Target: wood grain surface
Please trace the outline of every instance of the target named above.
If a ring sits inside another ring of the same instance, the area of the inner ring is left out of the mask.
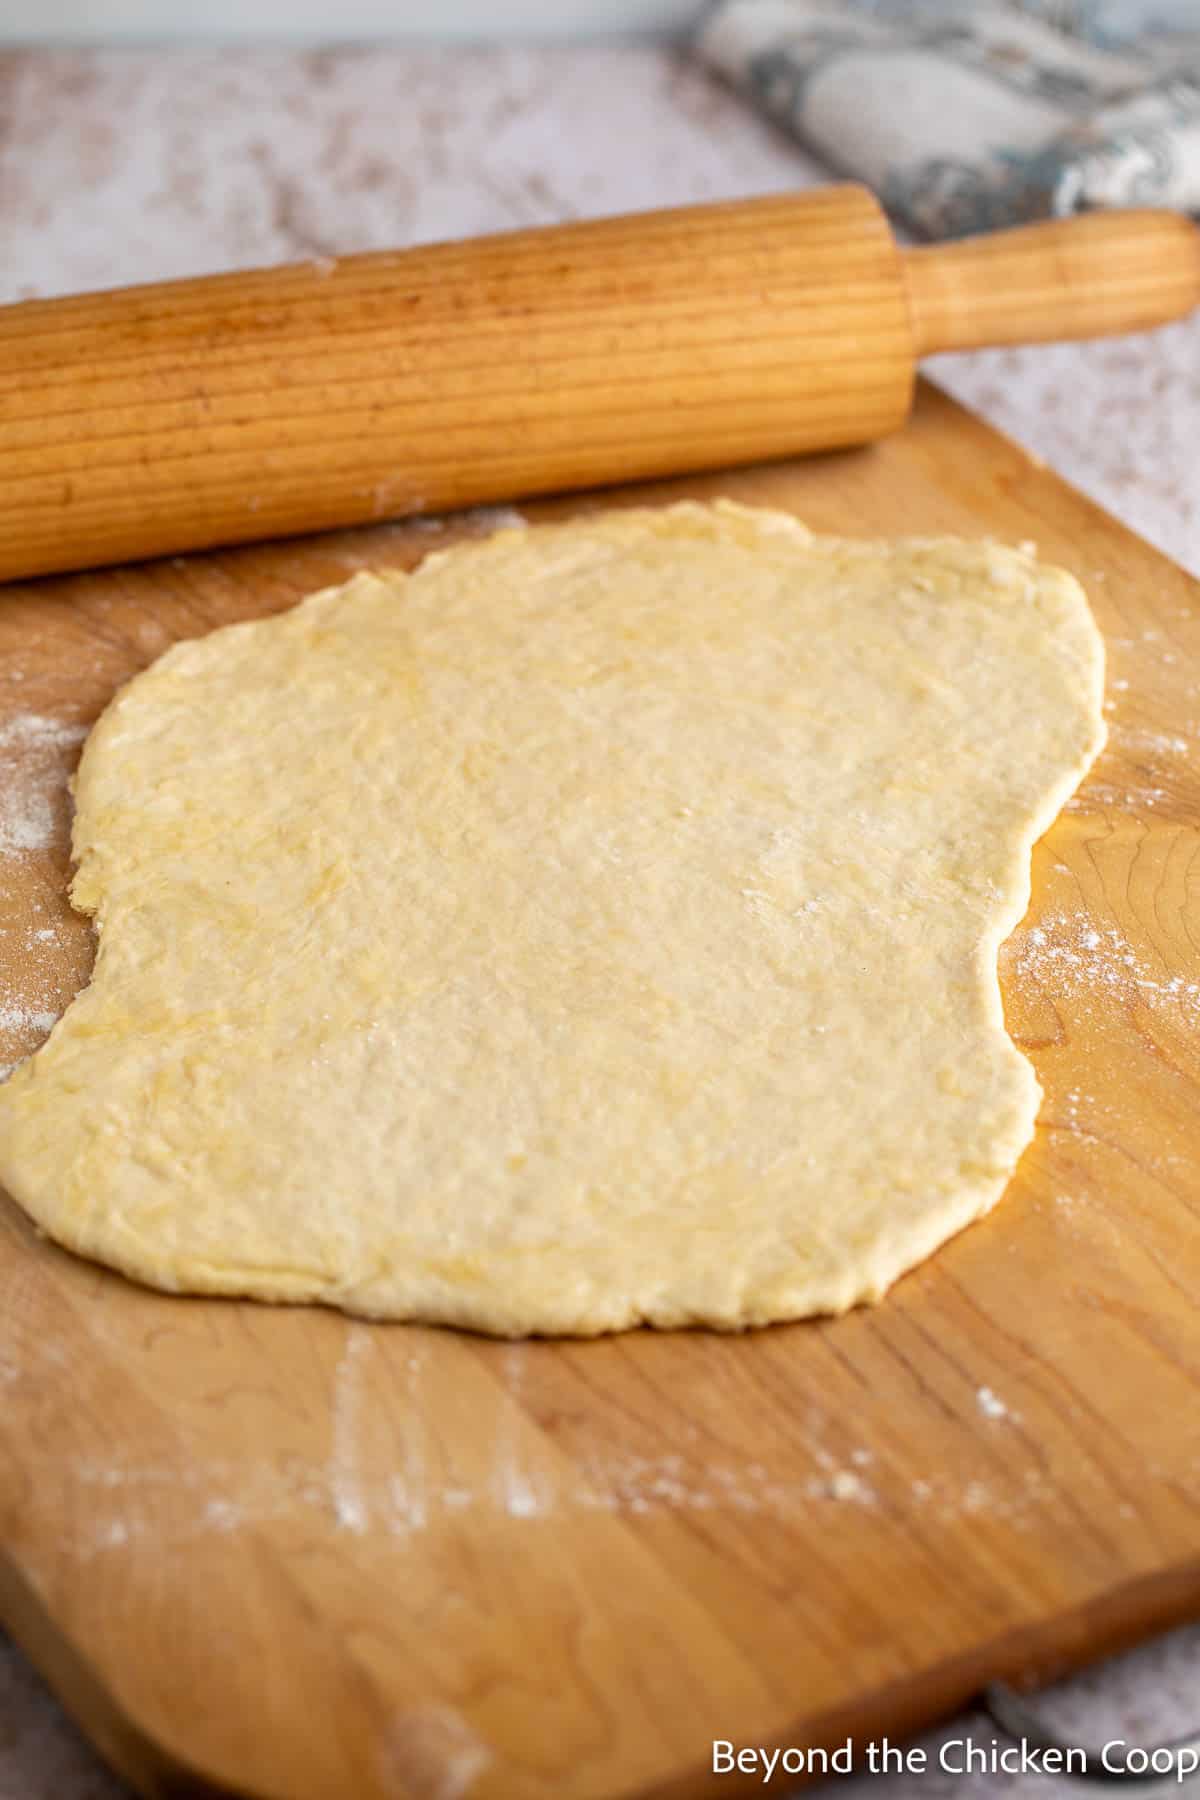
[[[721,493],[793,509],[817,528],[858,533],[948,530],[1032,540],[1086,583],[1109,647],[1110,748],[1035,854],[1031,913],[1001,954],[1008,1020],[1047,1091],[1037,1136],[1002,1204],[867,1311],[738,1337],[640,1332],[590,1343],[496,1344],[453,1332],[358,1324],[315,1310],[174,1299],[140,1290],[47,1245],[7,1202],[0,1213],[0,1613],[100,1744],[146,1794],[226,1792],[290,1800],[611,1800],[759,1790],[761,1777],[710,1776],[711,1740],[803,1745],[912,1729],[966,1700],[989,1675],[1044,1679],[1200,1610],[1200,1107],[1200,590],[1185,575],[939,394],[924,388],[910,429],[872,450],[528,508],[531,517],[646,499]],[[84,727],[120,682],[176,638],[275,610],[363,565],[405,563],[487,520],[382,529],[11,587],[0,600],[0,739],[9,852],[0,861],[0,979],[21,1002],[0,1015],[0,1062],[23,1052],[88,973],[89,931],[67,908],[64,775]]]

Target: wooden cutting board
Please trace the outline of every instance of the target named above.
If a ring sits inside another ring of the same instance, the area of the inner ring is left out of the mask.
[[[1108,643],[1111,746],[1035,855],[1033,907],[1001,956],[1010,1030],[1035,1061],[1046,1095],[1038,1133],[1004,1202],[867,1312],[734,1338],[697,1332],[510,1346],[438,1330],[369,1326],[315,1310],[164,1298],[75,1260],[39,1239],[7,1199],[0,1209],[1,1614],[102,1748],[146,1794],[230,1792],[288,1800],[605,1800],[761,1791],[761,1775],[711,1777],[711,1741],[800,1746],[906,1732],[965,1702],[989,1676],[1044,1680],[1200,1609],[1200,588],[1006,441],[927,388],[910,429],[875,450],[527,508],[529,516],[719,492],[794,510],[819,529],[851,533],[954,532],[1029,540],[1083,578]],[[66,907],[66,777],[80,735],[120,683],[177,638],[276,610],[363,565],[405,563],[486,520],[365,531],[24,585],[0,601],[0,1063],[30,1048],[89,972],[90,932]]]

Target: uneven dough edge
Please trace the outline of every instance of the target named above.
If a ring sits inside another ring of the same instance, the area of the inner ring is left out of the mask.
[[[665,1328],[699,1324],[729,1329],[846,1310],[861,1301],[878,1299],[897,1278],[998,1202],[1033,1131],[1041,1093],[1031,1066],[1004,1032],[996,953],[1029,905],[1032,849],[1081,780],[1105,741],[1100,703],[1103,681],[1103,646],[1093,626],[1091,734],[1078,756],[1042,794],[1023,831],[1008,844],[1009,878],[976,952],[988,972],[992,1019],[1025,1089],[1023,1100],[1013,1117],[1003,1166],[967,1175],[939,1213],[930,1212],[920,1229],[909,1229],[902,1251],[894,1242],[877,1246],[831,1281],[828,1271],[793,1280],[761,1301],[743,1294],[710,1295],[696,1302],[598,1291],[596,1281],[574,1285],[568,1278],[550,1293],[544,1262],[535,1274],[537,1322],[531,1325],[527,1272],[515,1266],[508,1301],[494,1275],[482,1294],[464,1290],[427,1263],[415,1267],[407,1281],[402,1270],[390,1269],[388,1295],[382,1302],[372,1290],[373,1276],[353,1284],[300,1269],[220,1265],[185,1253],[168,1268],[140,1239],[113,1237],[113,1222],[66,1215],[26,1172],[24,1155],[0,1137],[0,1178],[36,1222],[69,1249],[111,1264],[134,1278],[167,1291],[253,1297],[282,1302],[315,1301],[367,1317],[420,1320],[481,1330],[494,1335],[596,1335],[644,1323]],[[112,707],[101,718],[86,747],[77,782],[78,811],[74,848],[82,863],[71,898],[95,917],[101,945],[92,987],[101,977],[106,876],[90,835],[90,770],[117,718]],[[682,507],[604,515],[636,531],[639,521],[723,511],[731,525],[747,520],[746,529],[802,530],[790,517],[719,503],[715,509]],[[76,1011],[74,1003],[43,1049],[0,1092],[0,1133],[27,1086],[34,1083]],[[1086,614],[1086,598],[1068,573],[1038,564],[1035,579],[1054,588]],[[310,596],[293,613],[263,624],[277,625],[302,613],[312,617],[346,594],[344,586]],[[121,691],[120,700],[174,659],[186,663],[197,642],[181,643]],[[256,623],[227,627],[200,641],[211,651],[217,639],[259,629]],[[953,545],[957,540],[909,539],[911,546]],[[534,528],[549,535],[573,530],[568,525]],[[453,550],[426,560],[424,567],[457,553]],[[470,549],[486,554],[490,539]]]

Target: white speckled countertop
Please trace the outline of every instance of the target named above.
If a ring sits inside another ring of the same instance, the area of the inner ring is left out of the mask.
[[[821,179],[827,172],[698,70],[665,50],[635,49],[29,51],[0,54],[0,301],[378,247],[623,209],[781,189]],[[936,360],[943,383],[1192,570],[1200,569],[1200,318],[1148,337]],[[1084,1744],[1121,1736],[1145,1745],[1200,1725],[1200,1626],[1146,1648],[1054,1695],[1055,1721]],[[115,1800],[126,1791],[99,1766],[18,1654],[0,1642],[0,1800]],[[941,1774],[871,1781],[874,1800],[942,1794],[1064,1797],[1078,1787],[1038,1778]],[[996,1733],[978,1717],[931,1738],[971,1735],[985,1745]]]

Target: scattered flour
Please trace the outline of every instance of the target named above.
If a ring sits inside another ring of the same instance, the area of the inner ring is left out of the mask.
[[[1193,740],[1186,736],[1126,726],[1114,728],[1113,738],[1128,749],[1145,755],[1183,757],[1189,756],[1195,747]]]
[[[294,1518],[298,1504],[333,1517],[339,1529],[364,1537],[369,1531],[407,1545],[446,1522],[478,1514],[523,1528],[555,1516],[601,1513],[637,1518],[678,1514],[742,1515],[752,1530],[755,1519],[811,1517],[814,1508],[875,1508],[894,1483],[879,1490],[860,1472],[875,1461],[870,1452],[852,1452],[841,1464],[825,1450],[813,1451],[813,1472],[779,1480],[764,1464],[697,1460],[672,1453],[648,1456],[599,1451],[572,1469],[515,1459],[472,1480],[428,1471],[420,1458],[401,1470],[373,1466],[359,1435],[366,1422],[360,1348],[346,1348],[340,1358],[332,1423],[335,1453],[318,1464],[270,1459],[217,1460],[185,1466],[126,1466],[83,1458],[73,1469],[73,1479],[93,1492],[85,1512],[90,1524],[77,1552],[87,1557],[106,1554],[139,1536],[183,1545],[212,1534]],[[1014,1467],[1007,1458],[1000,1473],[992,1464],[964,1476],[935,1466],[901,1484],[902,1499],[931,1526],[984,1514],[1022,1531],[1037,1529],[1039,1510],[1055,1489],[1038,1467]],[[975,1395],[987,1417],[1019,1418],[986,1387]],[[358,1326],[354,1342],[367,1342],[368,1328]]]
[[[208,1502],[205,1508],[205,1518],[215,1531],[228,1532],[237,1528],[242,1519],[242,1509],[227,1499],[217,1498]]]
[[[538,1492],[527,1480],[519,1476],[518,1472],[512,1472],[508,1483],[507,1510],[510,1516],[524,1518],[540,1516],[545,1510]]]
[[[85,728],[29,711],[0,722],[0,875],[5,861],[15,863],[66,844],[69,812],[67,786],[73,752],[86,734]],[[4,924],[3,936],[20,935],[24,952],[22,994],[0,991],[0,1082],[5,1081],[45,1037],[59,1017],[65,1000],[60,997],[58,971],[50,966],[50,948],[60,943],[57,930],[35,919],[26,925]],[[32,912],[45,912],[41,900],[33,899]]]
[[[22,856],[48,849],[66,838],[66,793],[71,754],[86,735],[86,729],[35,713],[21,713],[0,724],[0,857]]]
[[[1086,917],[1058,913],[1012,939],[1004,955],[1018,977],[1061,990],[1077,998],[1126,1003],[1139,999],[1156,1006],[1175,1005],[1190,1014],[1200,1013],[1200,982],[1188,980],[1178,974],[1168,976],[1141,956],[1115,927],[1097,928]]]
[[[543,1473],[530,1467],[522,1453],[521,1435],[528,1427],[520,1405],[525,1380],[526,1346],[518,1343],[506,1346],[501,1354],[507,1398],[497,1410],[493,1451],[492,1490],[501,1509],[513,1518],[528,1519],[543,1517],[553,1509],[554,1496]]]
[[[0,1037],[8,1040],[3,1046],[3,1052],[8,1052],[8,1060],[0,1061],[0,1084],[6,1081],[47,1036],[60,1016],[59,1011],[50,1009],[39,1002],[32,1006],[15,1004],[0,998]]]
[[[358,1436],[360,1413],[359,1364],[371,1345],[370,1333],[363,1325],[349,1324],[346,1330],[345,1345],[335,1371],[332,1416],[332,1447],[330,1485],[334,1514],[339,1527],[359,1535],[365,1534],[369,1525],[369,1511],[366,1490],[361,1476]]]
[[[828,1485],[830,1493],[834,1499],[841,1501],[852,1501],[861,1504],[873,1504],[875,1496],[873,1492],[861,1476],[850,1470],[838,1470],[831,1478]]]
[[[2,1003],[0,1007],[0,1030],[14,1032],[30,1030],[48,1033],[60,1015],[52,1011],[35,1010]]]
[[[472,529],[482,532],[489,532],[507,528],[520,528],[528,524],[525,516],[510,505],[475,506],[458,515],[461,521],[470,525]]]
[[[979,1409],[989,1420],[1000,1420],[1014,1417],[1005,1402],[989,1387],[985,1385],[977,1390],[976,1398]]]
[[[525,516],[510,505],[481,505],[450,514],[421,514],[394,521],[398,529],[428,533],[437,533],[463,525],[478,536],[506,528],[518,528],[526,526],[528,522]]]

